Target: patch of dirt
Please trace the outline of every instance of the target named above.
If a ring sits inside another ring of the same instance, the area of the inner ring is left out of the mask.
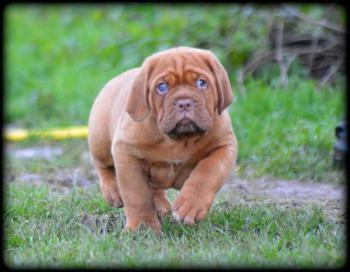
[[[81,214],[80,216],[81,224],[88,228],[90,230],[99,233],[107,233],[112,231],[115,229],[122,229],[125,224],[125,218],[124,216],[120,216],[116,214],[112,215],[99,215]]]
[[[317,183],[308,181],[290,180],[275,180],[264,177],[257,179],[252,179],[248,180],[235,177],[229,180],[223,187],[221,190],[222,193],[228,190],[236,190],[244,194],[248,195],[250,194],[259,195],[275,199],[281,199],[288,200],[286,199],[305,200],[323,200],[328,199],[341,200],[345,199],[345,190],[344,186],[340,185]]]
[[[35,148],[27,148],[10,150],[12,156],[17,159],[24,159],[39,158],[43,158],[49,160],[51,160],[55,158],[55,156],[63,154],[63,149],[59,147],[37,147]]]
[[[6,146],[5,153],[5,173],[4,177],[6,182],[15,182],[28,183],[36,185],[47,184],[52,185],[53,191],[60,193],[68,193],[73,186],[83,187],[94,186],[98,184],[97,176],[92,166],[86,143],[82,142],[77,144],[71,144],[67,146],[58,144],[41,146],[22,147],[12,144]],[[58,160],[67,160],[72,161],[72,164],[68,164],[64,167],[59,166]]]
[[[318,183],[310,181],[288,180],[280,180],[263,177],[256,179],[244,179],[232,176],[219,192],[225,200],[233,204],[244,202],[245,204],[250,203],[254,204],[259,203],[276,203],[289,206],[317,205],[323,209],[330,220],[337,220],[344,215],[345,212],[347,192],[345,185],[336,184],[330,184]]]

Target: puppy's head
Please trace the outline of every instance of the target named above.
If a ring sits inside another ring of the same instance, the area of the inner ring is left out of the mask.
[[[127,111],[134,120],[138,122],[143,121],[151,112],[157,121],[158,127],[162,132],[175,139],[201,134],[206,132],[211,128],[215,114],[221,114],[224,109],[232,102],[232,91],[230,82],[227,74],[223,66],[214,55],[211,51],[186,47],[178,47],[157,53],[145,59],[140,71],[134,82],[127,106]]]

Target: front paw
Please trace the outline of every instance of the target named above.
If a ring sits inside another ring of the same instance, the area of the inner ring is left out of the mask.
[[[179,196],[176,199],[173,206],[173,215],[176,221],[181,222],[185,224],[192,225],[196,223],[204,218],[208,212],[211,206],[211,200],[198,194],[193,191],[188,191],[186,192],[181,192]]]
[[[123,231],[126,232],[134,232],[141,228],[150,228],[155,233],[159,235],[161,234],[161,225],[156,215],[156,213],[153,214],[140,216],[136,216],[132,218],[131,218],[127,216],[126,224],[124,227]]]

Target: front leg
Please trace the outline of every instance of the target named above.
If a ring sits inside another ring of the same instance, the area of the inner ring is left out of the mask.
[[[126,225],[124,229],[135,230],[143,223],[151,227],[156,233],[160,233],[161,227],[154,204],[152,189],[148,185],[148,179],[145,173],[144,165],[142,161],[136,157],[127,153],[123,147],[116,147],[113,153],[114,153],[115,168],[117,169],[118,184],[121,197],[122,197],[126,215]]]
[[[179,195],[176,199],[173,206],[173,214],[176,220],[188,224],[193,224],[205,217],[211,206],[215,195],[222,186],[225,180],[235,165],[237,149],[235,138],[233,143],[216,149],[207,157],[198,163],[189,177],[185,182],[181,190]]]

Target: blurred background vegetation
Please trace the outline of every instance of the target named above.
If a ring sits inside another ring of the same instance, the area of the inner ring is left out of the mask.
[[[5,123],[17,123],[26,127],[85,124],[91,104],[95,96],[105,82],[119,73],[133,67],[139,66],[145,57],[157,51],[175,46],[184,45],[210,49],[214,51],[227,69],[234,85],[236,84],[237,73],[257,52],[268,48],[271,43],[271,27],[275,21],[283,19],[287,22],[292,20],[287,7],[271,6],[225,4],[221,5],[157,5],[135,4],[121,5],[92,5],[9,5],[5,11],[5,43],[6,69],[5,81],[7,93]],[[313,20],[323,20],[326,15],[332,20],[330,24],[343,26],[345,19],[345,15],[340,7],[334,6],[303,5],[292,7]],[[295,20],[288,25],[294,29],[294,34],[307,33],[310,37],[314,36],[319,37],[329,35],[327,29],[300,21]],[[280,79],[277,65],[273,63],[264,67],[259,74],[260,78],[269,79],[271,84]],[[290,72],[307,80],[307,68],[295,61]]]
[[[254,165],[263,172],[291,178],[304,173],[307,178],[322,179],[323,172],[316,169],[330,169],[329,159],[332,148],[334,127],[344,114],[344,62],[345,12],[341,6],[308,4],[298,5],[204,4],[169,5],[163,4],[68,5],[28,5],[12,4],[5,7],[5,125],[10,127],[41,128],[86,124],[91,106],[98,92],[108,80],[126,70],[140,65],[145,57],[157,51],[181,45],[210,49],[216,54],[228,71],[235,94],[235,101],[230,109],[233,123],[240,145],[240,166]]]

